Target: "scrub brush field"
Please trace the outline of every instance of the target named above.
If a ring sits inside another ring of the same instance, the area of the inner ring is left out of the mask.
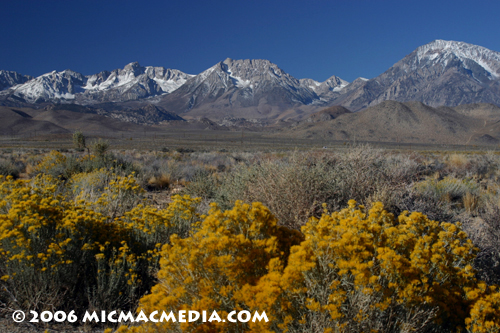
[[[500,156],[496,152],[401,150],[346,143],[330,149],[210,149],[193,146],[162,148],[156,150],[116,149],[107,141],[96,141],[87,148],[51,150],[43,147],[3,149],[0,158],[0,309],[8,331],[25,331],[188,332],[500,332],[500,292]],[[40,324],[20,325],[10,319],[14,311],[73,311],[80,319],[86,311],[152,311],[217,310],[222,317],[234,310],[265,311],[269,321],[239,323],[207,322],[145,322],[123,325],[108,323]]]

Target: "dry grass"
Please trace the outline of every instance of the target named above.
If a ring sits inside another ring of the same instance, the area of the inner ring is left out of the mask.
[[[165,174],[161,174],[159,177],[153,176],[147,181],[148,187],[157,190],[161,190],[168,189],[171,183],[171,179],[170,176]]]

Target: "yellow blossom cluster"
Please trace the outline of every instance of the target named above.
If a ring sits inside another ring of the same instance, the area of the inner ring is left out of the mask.
[[[274,309],[276,329],[288,331],[310,330],[312,324],[323,328],[344,331],[378,331],[388,327],[396,329],[418,327],[435,323],[457,327],[463,324],[470,305],[465,299],[465,291],[475,285],[474,272],[471,265],[476,251],[471,242],[456,224],[433,222],[420,213],[404,213],[397,218],[383,210],[382,204],[377,203],[368,211],[351,200],[347,209],[329,214],[325,214],[319,219],[312,218],[302,229],[306,239],[301,245],[293,248],[287,266],[276,263],[272,272],[275,278],[262,281],[262,297],[266,297],[266,290],[272,288],[281,291],[272,299],[268,298],[267,305]]]
[[[134,175],[122,176],[115,174],[112,170],[101,169],[86,173],[81,173],[73,175],[70,180],[69,186],[71,189],[73,197],[76,202],[90,206],[93,210],[113,219],[118,216],[120,216],[126,211],[132,208],[142,199],[144,191],[138,183]]]
[[[183,238],[187,237],[190,231],[196,226],[199,216],[196,212],[196,207],[200,202],[200,198],[192,198],[188,195],[182,196],[178,195],[174,195],[171,202],[166,209],[159,209],[149,206],[141,204],[128,211],[115,222],[117,222],[132,233],[137,241],[150,248],[157,247],[169,242],[170,236],[176,234]]]
[[[276,225],[276,220],[266,208],[258,202],[247,206],[238,201],[233,209],[221,212],[215,204],[195,234],[185,239],[173,237],[171,244],[163,247],[161,254],[159,281],[150,294],[142,297],[139,310],[149,311],[210,310],[218,309],[224,315],[231,310],[265,311],[270,322],[240,323],[148,323],[138,327],[120,328],[120,332],[368,332],[434,330],[482,332],[498,332],[500,297],[494,288],[476,280],[472,263],[477,251],[458,224],[432,221],[422,214],[405,212],[396,218],[383,209],[382,204],[376,203],[368,210],[351,200],[348,208],[332,213],[325,212],[320,219],[312,218],[302,229],[302,235]]]
[[[57,151],[51,151],[50,153],[43,157],[43,158],[38,164],[35,168],[35,172],[45,173],[49,170],[53,169],[65,163],[67,159],[66,156],[61,153]]]
[[[347,208],[330,214],[325,208],[322,218],[311,218],[299,232],[280,226],[271,212],[260,203],[247,204],[237,201],[232,209],[223,211],[214,203],[206,217],[196,212],[201,199],[176,195],[164,210],[149,206],[134,174],[123,175],[118,171],[99,167],[95,156],[81,156],[77,162],[92,165],[85,173],[82,166],[71,169],[72,159],[60,153],[51,151],[35,169],[37,176],[29,180],[15,180],[11,177],[0,177],[0,302],[24,310],[60,310],[97,308],[111,310],[135,310],[140,298],[138,311],[217,311],[222,318],[232,310],[265,311],[270,321],[241,323],[206,322],[184,323],[146,323],[141,326],[119,328],[120,332],[346,332],[418,331],[500,332],[500,294],[498,288],[477,280],[472,265],[477,251],[459,224],[432,221],[422,214],[405,212],[397,217],[385,211],[381,203],[374,203],[369,210],[351,200]],[[439,182],[421,183],[418,188],[422,193],[453,199],[475,190],[469,183],[446,179]]]
[[[251,291],[242,287],[255,285],[267,271],[269,260],[276,257],[286,261],[287,250],[291,245],[298,244],[302,239],[300,233],[278,226],[275,217],[260,203],[248,205],[237,201],[233,209],[223,212],[214,204],[197,231],[190,237],[183,239],[172,235],[171,244],[163,246],[160,260],[162,269],[157,273],[160,283],[153,287],[151,294],[142,298],[140,308],[146,312],[151,312],[157,309],[182,310],[195,310],[199,311],[216,309],[221,316],[226,316],[230,311],[246,309],[245,299],[252,296]],[[175,323],[169,322],[156,325],[130,328],[130,332],[144,332],[150,329],[156,332],[167,332],[188,330],[192,332],[225,332],[246,331],[253,323],[246,324],[240,323],[237,330],[233,325],[218,322],[202,323]],[[129,331],[124,326],[119,331]]]
[[[470,332],[483,333],[500,333],[500,293],[497,288],[492,287],[487,288],[485,284],[480,284],[475,288],[473,289],[467,294],[468,298],[475,302],[466,321],[467,327]]]
[[[81,184],[83,179],[96,177],[94,173],[79,175],[66,181],[41,174],[30,180],[15,180],[11,177],[0,178],[0,286],[0,301],[24,309],[58,309],[73,308],[76,303],[83,309],[88,307],[122,309],[135,308],[137,300],[153,285],[158,264],[158,254],[162,244],[168,242],[171,235],[188,230],[198,217],[195,211],[199,200],[188,197],[178,197],[165,209],[156,209],[146,205],[140,205],[132,209],[108,210],[106,206],[119,205],[122,193],[139,196],[142,192],[134,176],[118,176],[108,170],[106,186],[93,192],[100,193],[95,201],[85,195],[91,192],[85,187],[75,194],[75,182]],[[108,201],[105,194],[117,194]]]

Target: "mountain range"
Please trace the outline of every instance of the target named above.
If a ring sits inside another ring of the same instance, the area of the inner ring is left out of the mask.
[[[63,109],[100,115],[138,124],[155,124],[175,120],[208,118],[219,123],[254,123],[268,124],[281,121],[311,121],[310,115],[332,106],[341,106],[355,112],[378,105],[385,101],[420,102],[430,107],[453,107],[464,104],[485,103],[500,106],[500,53],[483,47],[462,42],[437,40],[419,47],[377,77],[370,79],[358,78],[352,82],[348,82],[334,75],[322,83],[308,78],[298,79],[290,75],[268,60],[240,60],[226,59],[196,75],[187,74],[175,69],[148,66],[144,67],[135,62],[129,64],[122,68],[86,76],[71,70],[55,71],[36,77],[26,75],[0,69],[0,105],[7,107],[28,107],[38,109]],[[316,114],[315,119],[327,119],[329,114]]]

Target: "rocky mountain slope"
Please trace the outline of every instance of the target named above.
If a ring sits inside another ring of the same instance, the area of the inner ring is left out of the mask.
[[[108,116],[101,115],[97,113],[92,109],[83,110],[86,108],[73,105],[58,105],[53,107],[47,107],[43,109],[23,108],[0,106],[0,136],[13,136],[18,138],[23,137],[24,138],[54,134],[64,134],[69,136],[76,130],[81,130],[87,135],[112,136],[121,133],[140,133],[157,131],[162,132],[161,128],[143,125],[125,121]],[[180,123],[186,123],[184,120]]]
[[[0,106],[0,119],[3,119],[0,123],[0,132],[2,136],[36,135],[47,134],[69,134],[70,131],[49,121],[33,119],[31,115],[20,109]]]
[[[77,96],[76,101],[81,104],[91,104],[103,102],[118,102],[143,99],[173,92],[193,76],[174,69],[168,69],[161,67],[142,67],[136,62],[126,65],[123,70],[118,69],[111,72],[102,72],[98,74],[87,77],[86,84],[83,88],[85,92]]]
[[[226,59],[187,81],[184,85],[170,94],[162,96],[158,104],[183,115],[187,114],[194,117],[199,116],[208,116],[209,118],[220,119],[228,116],[248,118],[273,118],[290,109],[306,105],[324,105],[327,100],[321,100],[320,96],[326,96],[329,92],[347,85],[345,81],[334,77],[322,83],[311,80],[299,80],[285,72],[276,65],[266,60],[238,60]]]
[[[206,118],[160,122],[161,125],[148,126],[131,122],[113,115],[101,115],[102,109],[66,104],[48,106],[43,109],[4,107],[0,106],[0,136],[5,137],[30,137],[48,134],[64,134],[68,136],[78,128],[88,135],[108,136],[125,135],[141,135],[152,132],[164,133],[172,130],[201,131],[207,130],[220,131],[243,130],[265,132],[265,136],[277,137],[291,139],[307,139],[324,140],[326,146],[328,141],[357,141],[429,144],[490,145],[498,146],[500,142],[500,107],[490,104],[473,104],[454,107],[431,107],[419,102],[384,101],[376,105],[357,112],[352,112],[341,106],[333,106],[314,113],[299,122],[283,121],[273,123],[251,122],[241,118],[225,118],[216,122]],[[133,109],[125,112],[117,112],[122,118],[124,113],[129,117],[139,117],[140,113],[134,114]],[[154,105],[143,110],[144,113],[157,111]]]
[[[19,84],[22,84],[32,79],[32,77],[30,76],[20,74],[16,72],[3,70],[0,70],[0,90],[4,90],[12,87]]]
[[[341,106],[331,106],[333,107],[326,108],[320,111],[314,113],[308,116],[305,120],[307,122],[312,123],[323,122],[335,119],[339,116],[347,113],[351,113],[351,111]]]
[[[347,112],[343,109],[334,110],[328,109],[313,114],[307,119],[297,123],[290,128],[283,129],[277,136],[295,138],[311,138],[330,140],[391,142],[416,143],[479,144],[495,144],[500,142],[500,108],[490,104],[477,104],[455,107],[432,107],[419,102],[408,102],[384,101],[376,105],[357,112]],[[320,116],[322,121],[313,121]],[[331,115],[330,119],[326,119],[325,115]]]
[[[316,93],[320,100],[327,103],[331,101],[336,97],[340,95],[340,93],[344,87],[345,87],[350,83],[334,75],[325,81],[324,82],[320,82],[310,79],[301,79],[299,80],[302,86],[306,86],[307,87]]]
[[[140,124],[151,125],[171,121],[185,121],[183,118],[174,113],[168,111],[160,107],[150,104],[141,104],[144,106],[130,107],[124,108],[124,107],[109,105],[105,105],[101,104],[99,108],[92,106],[84,106],[76,104],[49,104],[42,109],[47,110],[58,111],[62,110],[80,113],[98,114],[107,117],[116,119],[125,122]]]
[[[30,104],[51,103],[77,103],[83,105],[90,105],[109,102],[113,103],[134,100],[145,99],[150,97],[172,92],[183,84],[192,76],[177,70],[160,67],[142,67],[136,62],[127,65],[122,69],[117,69],[110,72],[104,71],[94,75],[86,76],[70,70],[60,72],[54,71],[32,79],[22,84],[7,87],[0,94],[0,100],[6,105],[22,102]]]
[[[492,103],[500,106],[500,53],[487,49],[483,47],[462,42],[436,40],[417,49],[398,62],[384,73],[375,78],[361,82],[353,83],[344,90],[342,95],[333,101],[333,103],[342,105],[354,111],[360,110],[366,107],[375,105],[385,100],[408,101],[419,101],[431,106],[454,106],[462,104],[479,103]]]
[[[108,117],[131,123],[151,125],[171,121],[185,121],[185,119],[174,113],[168,111],[161,107],[151,104],[147,104],[143,106],[124,108],[111,108],[103,109],[101,108],[97,109],[97,113]]]

